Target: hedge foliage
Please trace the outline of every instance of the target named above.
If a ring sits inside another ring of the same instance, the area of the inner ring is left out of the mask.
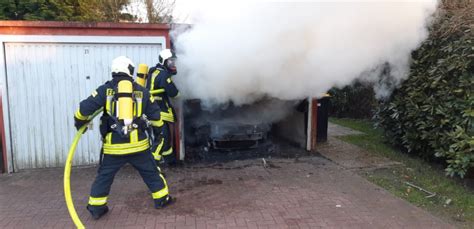
[[[378,102],[377,102],[372,84],[369,83],[356,81],[353,84],[340,89],[338,88],[333,88],[328,92],[331,96],[330,100],[331,104],[329,111],[329,115],[333,117],[344,118],[369,119],[373,117]]]
[[[437,16],[435,23],[430,27],[430,36],[414,54],[409,77],[391,96],[379,109],[376,116],[379,124],[384,130],[389,140],[394,144],[400,146],[408,152],[426,157],[438,157],[447,161],[446,173],[451,176],[458,175],[463,177],[469,169],[474,167],[474,98],[473,94],[474,82],[474,7],[471,1],[464,1],[468,4],[460,4],[450,8],[445,6]]]
[[[113,21],[117,22],[122,19],[127,20],[132,20],[135,18],[130,14],[123,11],[124,7],[129,4],[129,0],[54,0],[0,0],[0,20],[38,20],[61,21],[84,21],[88,22],[105,21]]]

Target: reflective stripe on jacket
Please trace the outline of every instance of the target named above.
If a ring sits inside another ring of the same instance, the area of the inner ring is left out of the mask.
[[[150,77],[147,83],[147,87],[152,95],[155,99],[156,103],[160,106],[162,118],[164,121],[171,122],[175,122],[175,117],[174,110],[170,101],[170,98],[178,97],[179,91],[176,86],[172,80],[172,75],[165,69],[162,66],[158,65],[151,68],[148,74]]]

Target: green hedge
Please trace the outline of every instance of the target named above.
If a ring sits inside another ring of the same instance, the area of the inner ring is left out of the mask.
[[[446,173],[451,176],[456,175],[464,177],[469,168],[474,168],[474,98],[472,94],[474,86],[474,27],[474,9],[473,4],[469,4],[453,9],[444,9],[431,29],[429,38],[420,48],[413,53],[413,60],[409,77],[392,95],[388,100],[383,103],[376,115],[379,123],[392,143],[402,147],[409,153],[418,154],[424,157],[438,157],[447,161]]]
[[[340,89],[334,88],[329,91],[331,105],[329,110],[329,114],[331,117],[344,118],[367,119],[371,119],[373,116],[376,109],[377,102],[372,84],[357,81],[349,86]]]

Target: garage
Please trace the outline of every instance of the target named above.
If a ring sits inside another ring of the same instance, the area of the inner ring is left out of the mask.
[[[2,22],[0,28],[1,55],[0,60],[2,67],[0,71],[3,121],[2,136],[2,165],[4,171],[12,172],[23,169],[57,167],[63,166],[70,143],[74,136],[75,131],[72,118],[80,100],[87,97],[96,87],[110,79],[110,62],[116,56],[125,55],[131,58],[136,64],[143,63],[150,65],[157,62],[159,50],[168,46],[168,25],[127,24],[117,23],[97,23],[91,24],[55,22]],[[100,147],[99,121],[95,120],[88,130],[93,133],[85,134],[77,149],[73,165],[89,165],[98,163]]]

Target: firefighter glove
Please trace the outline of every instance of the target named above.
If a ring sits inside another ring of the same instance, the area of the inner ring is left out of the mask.
[[[74,124],[77,130],[79,130],[82,126],[87,124],[90,121],[86,120],[82,120],[78,119],[75,117],[74,118],[75,122]]]

